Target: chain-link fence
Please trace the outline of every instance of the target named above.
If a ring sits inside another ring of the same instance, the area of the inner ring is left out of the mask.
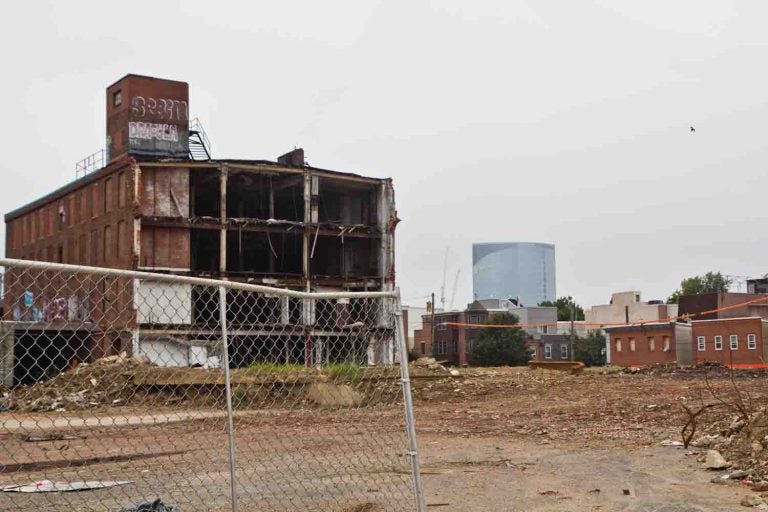
[[[423,510],[407,364],[398,364],[406,356],[398,293],[304,293],[231,282],[15,260],[0,260],[4,270],[3,318],[0,331],[0,510],[31,511],[132,511],[139,503],[159,500],[170,510],[190,511],[207,510],[276,511],[300,510],[357,512]],[[146,510],[164,510],[159,502]]]

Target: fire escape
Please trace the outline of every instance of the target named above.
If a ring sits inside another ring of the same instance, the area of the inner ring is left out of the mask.
[[[189,121],[189,155],[191,160],[211,160],[211,144],[203,127],[198,118],[195,118]]]

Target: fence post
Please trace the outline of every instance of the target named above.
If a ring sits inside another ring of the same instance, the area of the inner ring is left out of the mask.
[[[402,315],[402,308],[399,287],[396,291],[395,306],[395,320],[396,334],[399,344],[401,377],[405,408],[406,423],[409,442],[409,450],[408,454],[410,458],[417,509],[417,512],[425,512],[426,508],[425,503],[419,463],[416,433],[408,363],[408,350],[406,336],[404,330]]]
[[[226,311],[226,287],[219,285],[219,307],[222,351],[223,361],[220,363],[223,364],[225,379],[225,386],[227,417],[227,427],[229,450],[229,457],[231,488],[232,512],[237,512],[236,468],[234,429],[229,361],[227,324]]]

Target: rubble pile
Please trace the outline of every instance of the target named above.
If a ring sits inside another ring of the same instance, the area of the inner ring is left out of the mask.
[[[146,358],[132,358],[122,354],[103,358],[91,363],[81,363],[77,366],[60,374],[52,379],[16,389],[7,395],[8,408],[30,412],[46,412],[50,411],[63,412],[70,410],[90,409],[106,406],[118,406],[127,403],[136,393],[136,388],[131,379],[142,369],[152,367]]]
[[[768,408],[749,415],[749,422],[742,416],[724,415],[718,420],[706,425],[703,433],[699,435],[691,442],[691,446],[702,450],[697,459],[708,469],[713,470],[725,470],[725,473],[711,479],[716,483],[726,483],[730,481],[737,481],[748,486],[757,492],[768,492]],[[768,493],[764,497],[768,502]]]
[[[661,377],[675,377],[697,379],[702,379],[706,377],[714,379],[728,378],[741,379],[757,378],[758,377],[768,375],[768,370],[764,369],[741,369],[731,370],[728,366],[714,362],[700,364],[695,366],[679,366],[674,363],[668,364],[658,364],[641,367],[627,367],[622,369],[621,373],[625,374],[654,376]]]

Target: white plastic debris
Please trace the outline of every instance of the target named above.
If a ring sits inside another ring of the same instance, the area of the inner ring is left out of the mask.
[[[42,480],[28,484],[3,487],[1,491],[6,492],[37,493],[35,492],[61,492],[91,490],[118,486],[132,483],[129,481],[91,481],[69,482],[55,482],[48,480]]]

